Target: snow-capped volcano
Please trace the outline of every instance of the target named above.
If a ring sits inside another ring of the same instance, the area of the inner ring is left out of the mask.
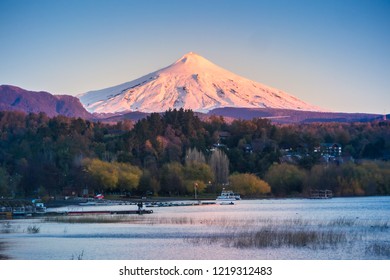
[[[190,52],[169,66],[132,81],[116,86],[100,90],[87,92],[78,96],[83,104],[89,112],[106,113],[112,113],[128,111],[157,112],[162,112],[169,109],[180,108],[191,109],[198,112],[207,112],[212,109],[224,107],[265,108],[276,108],[313,111],[323,111],[323,109],[304,102],[282,91],[239,76],[216,65],[199,55]]]

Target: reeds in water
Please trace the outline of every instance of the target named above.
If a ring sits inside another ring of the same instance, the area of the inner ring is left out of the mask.
[[[246,219],[233,219],[229,217],[199,217],[177,216],[149,216],[127,215],[105,215],[99,216],[87,215],[85,216],[71,216],[49,217],[44,220],[48,222],[75,223],[115,223],[153,225],[191,226],[204,227],[204,234],[197,237],[184,237],[185,241],[195,244],[219,244],[242,249],[249,248],[272,248],[289,247],[319,249],[333,248],[347,243],[367,240],[367,236],[388,230],[390,226],[390,221],[363,221],[358,219],[342,217],[330,220],[317,220],[297,218],[275,219],[263,217]],[[390,257],[390,245],[385,243],[375,243],[366,248],[366,254]]]
[[[113,215],[98,215],[100,216],[92,215],[87,215],[83,216],[67,216],[49,217],[45,218],[45,222],[67,223],[73,224],[74,223],[115,223],[132,222],[136,223],[137,221],[141,219],[137,217],[139,216],[135,216]]]
[[[366,254],[375,256],[384,257],[388,259],[390,258],[390,243],[388,242],[381,241],[383,242],[381,242],[377,241],[379,242],[374,242],[374,243],[367,246],[366,247]]]
[[[344,226],[348,227],[353,226],[357,223],[356,219],[348,218],[344,217],[340,217],[333,220],[329,221],[328,225],[331,226],[335,226],[340,227]]]
[[[27,229],[27,233],[34,234],[36,234],[40,232],[40,227],[35,225],[31,226],[28,226]]]
[[[286,246],[287,247],[300,247],[321,248],[325,248],[331,246],[335,246],[347,240],[346,233],[333,231],[308,230],[304,229],[300,230],[286,229],[280,229],[264,228],[253,232],[242,234],[238,234],[235,238],[231,240],[229,245],[239,248],[247,248],[251,247],[262,248],[270,247],[275,248]]]
[[[370,226],[372,230],[373,229],[376,229],[380,231],[385,231],[390,229],[390,223],[387,221],[380,221],[376,223],[375,223]]]
[[[76,256],[74,255],[72,255],[71,260],[83,260],[84,252],[84,250],[82,250],[81,253]]]
[[[5,221],[7,222],[2,223],[0,231],[0,233],[12,233],[14,230],[10,222],[9,221]]]

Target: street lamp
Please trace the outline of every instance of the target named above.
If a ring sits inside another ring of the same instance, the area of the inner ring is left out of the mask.
[[[197,192],[198,184],[196,183],[194,183],[194,187],[195,199],[197,199]]]

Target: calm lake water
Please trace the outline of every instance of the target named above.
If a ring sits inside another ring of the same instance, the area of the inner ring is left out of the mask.
[[[0,241],[5,242],[6,246],[2,253],[12,259],[32,260],[91,259],[113,260],[130,259],[146,260],[155,259],[293,259],[390,259],[390,197],[360,197],[358,198],[336,198],[325,200],[293,199],[243,200],[233,205],[216,205],[165,207],[151,208],[155,213],[146,215],[109,215],[92,217],[97,220],[86,221],[84,217],[60,217],[65,220],[23,219],[8,221],[0,221]],[[134,210],[138,207],[132,205],[85,207],[76,206],[67,209],[80,210],[107,209]],[[40,229],[38,233],[31,233],[28,227]],[[112,220],[116,223],[103,223]]]

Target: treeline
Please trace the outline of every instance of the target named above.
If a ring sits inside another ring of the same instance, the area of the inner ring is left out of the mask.
[[[352,162],[339,165],[331,164],[332,165],[322,164],[314,165],[311,169],[307,170],[298,166],[284,163],[272,165],[265,175],[265,179],[272,187],[273,194],[277,196],[296,195],[304,194],[309,195],[311,190],[320,189],[332,189],[334,196],[383,195],[390,195],[390,163],[381,161],[371,161],[367,160],[357,164]]]
[[[60,116],[50,118],[43,114],[27,114],[16,112],[0,112],[0,197],[40,197],[70,194],[83,195],[86,191],[138,195],[192,195],[196,187],[198,193],[219,193],[222,187],[228,187],[248,197],[266,195],[284,196],[295,195],[304,195],[314,188],[332,189],[336,195],[390,195],[390,165],[386,160],[390,153],[390,123],[385,121],[366,123],[337,123],[297,125],[274,125],[268,119],[237,120],[227,124],[222,117],[213,117],[203,122],[190,110],[169,110],[163,114],[154,113],[134,124],[127,120],[113,125]],[[324,143],[338,143],[342,147],[344,161],[340,160],[333,162],[326,161],[315,148]],[[295,160],[287,163],[284,159],[286,151],[295,155]]]

